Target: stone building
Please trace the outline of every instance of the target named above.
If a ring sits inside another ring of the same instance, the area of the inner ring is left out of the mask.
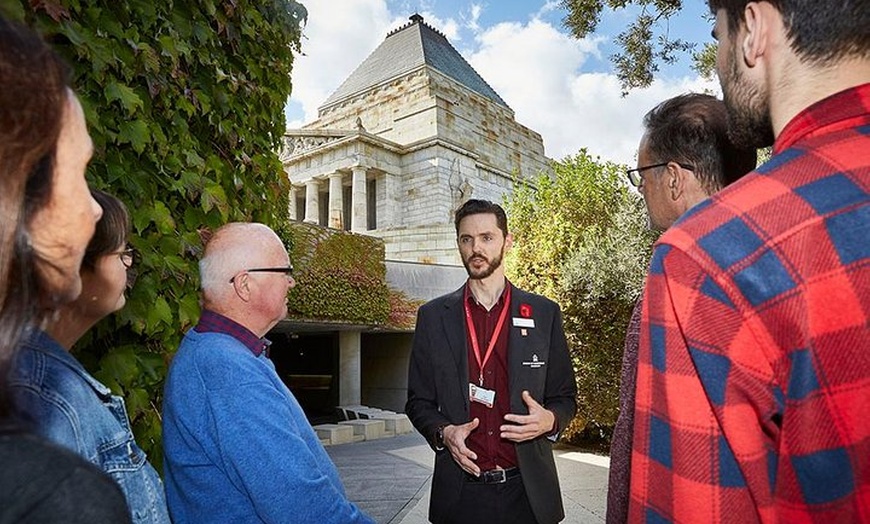
[[[384,240],[388,283],[416,298],[429,299],[459,287],[466,276],[457,252],[452,214],[467,198],[482,198],[499,202],[518,184],[549,170],[541,135],[517,122],[513,110],[449,43],[445,36],[415,14],[408,23],[391,32],[318,109],[318,118],[302,128],[287,130],[281,157],[292,186],[289,212],[291,219],[378,237]],[[354,328],[314,330],[287,322],[278,328],[297,337],[326,337],[338,345],[339,362],[351,362],[347,367],[338,366],[342,390],[333,395],[339,403],[366,403],[397,410],[403,406],[410,333],[347,335]],[[347,374],[359,376],[355,382]]]

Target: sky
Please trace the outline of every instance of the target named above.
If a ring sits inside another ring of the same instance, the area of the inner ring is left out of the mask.
[[[623,95],[609,58],[617,49],[613,41],[638,11],[604,12],[596,33],[582,40],[574,39],[562,24],[565,13],[554,0],[301,0],[308,10],[308,21],[303,31],[302,54],[296,57],[292,74],[293,90],[285,110],[288,128],[296,128],[317,119],[317,109],[385,38],[389,31],[407,23],[409,15],[420,13],[426,23],[445,34],[449,41],[515,112],[516,121],[542,134],[546,156],[557,160],[577,153],[583,148],[600,159],[635,165],[637,146],[643,132],[642,115],[666,98],[691,91],[720,93],[717,80],[706,81],[691,70],[691,58],[686,54],[676,65],[663,67],[652,86]],[[705,0],[683,0],[684,9],[666,28],[670,36],[701,43],[711,41],[712,22],[705,18],[707,11]]]

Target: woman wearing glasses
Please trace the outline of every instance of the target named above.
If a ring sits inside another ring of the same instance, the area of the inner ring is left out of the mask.
[[[35,432],[56,443],[73,450],[100,467],[118,483],[125,495],[134,523],[169,523],[162,482],[134,440],[122,398],[111,394],[109,389],[89,374],[70,352],[74,344],[100,320],[123,307],[128,279],[127,272],[133,262],[132,251],[126,248],[130,220],[126,208],[117,198],[93,189],[92,194],[103,210],[103,214],[86,249],[81,268],[82,292],[76,300],[60,307],[42,330],[35,329],[20,347],[9,383],[18,417]]]

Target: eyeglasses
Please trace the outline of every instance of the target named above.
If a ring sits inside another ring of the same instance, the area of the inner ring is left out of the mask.
[[[240,271],[245,273],[258,272],[282,273],[288,276],[292,275],[293,268],[292,265],[287,265],[289,266],[283,267],[259,268],[247,269]],[[233,283],[235,279],[234,275],[229,281],[229,283]]]
[[[109,255],[118,255],[122,263],[127,269],[131,268],[134,262],[135,256],[135,252],[133,248],[126,248],[126,249],[111,253]]]
[[[655,164],[627,170],[626,173],[630,182],[633,186],[638,188],[642,186],[643,180],[642,171],[666,166],[671,162],[665,162],[661,163]],[[692,166],[678,162],[675,163],[682,168],[691,171],[695,170],[694,166]]]

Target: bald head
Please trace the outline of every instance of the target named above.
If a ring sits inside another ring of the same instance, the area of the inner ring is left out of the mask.
[[[206,246],[204,255],[200,263],[200,272],[203,292],[206,299],[219,297],[229,291],[228,281],[238,272],[248,268],[263,267],[276,251],[284,251],[283,244],[278,236],[267,226],[257,223],[230,223],[217,230]]]
[[[204,255],[199,264],[203,297],[205,307],[236,320],[259,335],[265,334],[275,323],[286,315],[286,293],[295,283],[287,274],[279,271],[262,272],[262,268],[284,268],[289,266],[289,259],[282,241],[272,229],[265,225],[257,223],[230,223],[218,229],[206,245]],[[254,269],[261,269],[256,272],[248,272]]]

